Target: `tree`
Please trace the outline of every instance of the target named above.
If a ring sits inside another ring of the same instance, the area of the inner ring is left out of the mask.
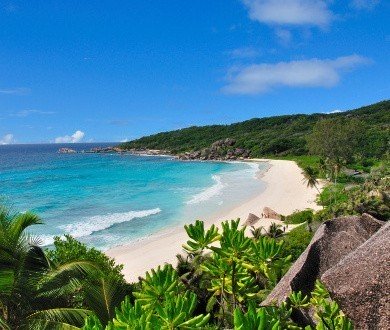
[[[104,325],[114,317],[115,308],[124,298],[126,293],[120,279],[105,274],[96,262],[70,258],[73,260],[50,260],[42,249],[38,246],[39,240],[26,232],[30,227],[42,223],[39,217],[31,213],[19,213],[13,214],[4,207],[0,207],[0,328],[9,329],[29,328],[34,329],[68,329],[82,326],[87,315],[96,315]],[[74,297],[82,291],[85,301],[81,306],[74,301]]]
[[[333,118],[320,120],[314,125],[312,133],[307,137],[308,146],[310,153],[314,154],[329,160],[332,162],[337,161],[350,162],[356,156],[362,152],[363,148],[358,148],[363,144],[365,133],[365,125],[360,120],[345,118]]]
[[[307,187],[313,188],[314,186],[320,195],[320,191],[318,188],[318,172],[313,167],[309,166],[308,166],[303,169],[302,173],[304,177],[303,180],[306,183]]]
[[[65,283],[70,281],[67,276],[65,282],[54,281],[49,289],[45,287],[46,281],[56,274],[55,278],[59,279],[63,273],[60,268],[53,269],[41,248],[37,245],[38,240],[27,233],[27,228],[43,223],[39,217],[29,212],[12,214],[7,208],[0,206],[0,323],[3,329],[18,329],[22,327],[26,327],[43,329],[48,328],[59,328],[71,325],[82,325],[84,318],[91,312],[80,309],[68,308],[63,296],[56,294],[65,288]],[[73,271],[80,270],[86,266],[73,264],[67,266],[65,270],[68,275]]]

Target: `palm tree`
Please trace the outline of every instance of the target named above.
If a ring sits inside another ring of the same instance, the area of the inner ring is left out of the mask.
[[[254,239],[258,239],[263,236],[263,229],[266,233],[266,231],[263,226],[261,226],[257,228],[256,228],[253,226],[251,226],[251,230],[250,230],[252,235]]]
[[[318,167],[320,171],[326,178],[328,177],[329,163],[328,159],[325,160],[322,158],[319,159]]]
[[[29,328],[34,329],[71,329],[82,326],[87,315],[97,315],[102,323],[106,324],[114,315],[114,310],[125,297],[124,287],[121,283],[104,275],[95,263],[88,261],[74,261],[63,264],[56,264],[48,260],[44,251],[38,246],[39,240],[26,232],[29,227],[42,223],[39,217],[31,213],[20,214],[13,214],[4,207],[0,206],[0,328],[9,329]],[[84,292],[87,308],[75,308],[72,299],[75,293],[80,291]]]
[[[270,225],[266,235],[269,237],[273,238],[277,238],[283,235],[284,233],[284,232],[281,228],[283,227],[279,224],[273,223],[270,224],[272,225]]]
[[[307,185],[307,187],[316,188],[316,189],[320,195],[320,191],[318,188],[318,172],[313,167],[309,166],[308,166],[303,169],[302,173],[304,177],[302,181],[306,183]]]
[[[0,205],[0,323],[3,328],[8,329],[31,328],[64,328],[73,325],[82,325],[85,317],[92,312],[84,310],[67,307],[62,295],[49,295],[50,291],[44,292],[41,287],[46,275],[52,276],[52,267],[43,250],[38,246],[39,240],[25,231],[31,226],[41,224],[41,219],[32,213],[14,214],[4,207]],[[65,282],[56,282],[57,292]],[[60,275],[59,269],[54,270]]]

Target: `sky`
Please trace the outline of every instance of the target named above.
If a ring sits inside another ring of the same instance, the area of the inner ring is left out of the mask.
[[[390,2],[382,0],[118,0],[61,0],[0,0],[0,144],[124,141],[159,132],[197,125],[232,123],[252,118],[287,114],[344,111],[390,98]]]

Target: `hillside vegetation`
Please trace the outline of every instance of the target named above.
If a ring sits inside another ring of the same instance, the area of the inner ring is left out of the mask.
[[[390,100],[386,100],[378,103],[342,113],[324,114],[317,113],[309,115],[300,114],[263,118],[255,118],[243,122],[226,125],[215,125],[199,127],[195,126],[173,131],[160,133],[135,140],[122,144],[120,148],[129,149],[156,149],[165,150],[173,154],[177,154],[185,152],[190,152],[207,148],[216,141],[228,138],[236,140],[235,147],[249,150],[250,157],[271,156],[298,156],[308,154],[307,138],[316,123],[324,119],[338,119],[348,121],[353,120],[361,122],[360,127],[365,130],[364,146],[365,156],[379,158],[389,149]]]

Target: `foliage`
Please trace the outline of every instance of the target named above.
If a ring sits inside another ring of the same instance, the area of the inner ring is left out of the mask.
[[[342,312],[336,302],[330,300],[329,294],[321,283],[317,281],[315,286],[315,290],[311,293],[311,298],[302,295],[301,292],[293,292],[289,297],[286,302],[284,302],[277,308],[269,306],[256,309],[252,304],[246,313],[236,309],[234,316],[234,329],[240,330],[249,329],[271,330],[282,329],[303,329],[293,322],[291,318],[293,310],[302,310],[313,309],[315,317],[318,322],[315,327],[316,330],[352,330],[353,326],[351,322]],[[305,329],[313,329],[309,324]]]
[[[75,290],[75,292],[71,292],[68,298],[69,304],[75,307],[92,309],[99,318],[102,323],[106,324],[114,316],[114,308],[119,305],[125,296],[131,292],[131,285],[125,282],[122,272],[123,265],[116,265],[114,260],[95,248],[90,248],[75,239],[69,235],[65,235],[64,238],[59,237],[55,237],[54,242],[54,248],[46,251],[46,255],[52,263],[71,263],[77,261],[87,261],[93,263],[99,270],[99,274],[84,274],[79,277],[79,282],[78,286],[83,288],[83,290]]]
[[[338,216],[368,213],[378,219],[386,221],[390,219],[390,197],[389,160],[384,160],[378,167],[373,167],[370,174],[363,183],[351,185],[341,184],[331,184],[326,187],[321,194],[321,201],[325,208],[315,214],[315,219],[321,221],[327,220]]]
[[[191,240],[187,241],[187,244],[182,247],[190,253],[195,254],[202,253],[204,249],[214,242],[220,239],[222,237],[218,233],[217,228],[213,224],[206,232],[204,228],[204,222],[197,220],[195,224],[185,225],[184,227],[187,233]]]
[[[140,304],[146,308],[154,308],[164,302],[167,297],[171,296],[175,296],[183,290],[183,284],[179,280],[177,272],[173,269],[172,265],[166,265],[162,268],[159,266],[157,270],[153,269],[149,272],[146,273],[146,277],[141,283],[141,290],[133,292],[134,297],[137,299]]]
[[[318,193],[320,193],[319,189],[318,188],[318,172],[314,167],[308,166],[302,170],[303,179],[302,181],[307,184],[305,185],[308,187],[313,188],[313,187],[317,189]]]
[[[232,323],[233,315],[235,308],[245,309],[249,302],[260,302],[264,297],[275,285],[288,268],[289,264],[289,257],[280,258],[283,242],[277,242],[272,238],[261,236],[254,240],[245,236],[245,227],[239,227],[239,220],[222,223],[222,234],[218,234],[218,229],[212,227],[208,233],[204,231],[202,222],[198,221],[193,225],[186,227],[188,234],[192,239],[191,244],[183,246],[192,255],[194,250],[198,253],[209,253],[200,266],[202,273],[197,273],[199,286],[206,285],[210,295],[206,306],[207,311],[214,311],[214,316],[220,325],[228,325]],[[192,272],[186,280],[191,281]],[[205,237],[209,237],[208,243],[205,243]],[[270,234],[275,234],[273,230]]]
[[[294,261],[299,258],[299,257],[309,244],[313,236],[313,233],[307,230],[305,225],[300,225],[289,232],[282,238],[284,242],[283,250],[281,252],[281,256],[286,256],[291,255],[292,261]]]
[[[0,207],[0,319],[3,328],[15,329],[21,327],[33,327],[39,325],[45,328],[49,322],[53,326],[57,326],[72,322],[81,322],[86,315],[85,311],[65,308],[61,295],[54,295],[48,302],[47,298],[54,289],[62,289],[58,286],[46,291],[43,283],[52,276],[54,272],[59,275],[64,274],[58,269],[53,269],[43,252],[36,244],[36,239],[27,233],[28,228],[42,223],[39,217],[30,213],[12,213],[4,207]]]
[[[122,144],[121,147],[125,149],[155,149],[166,150],[173,154],[198,150],[209,147],[214,142],[222,139],[231,138],[236,141],[235,148],[241,148],[250,150],[250,157],[266,156],[270,157],[301,156],[308,155],[307,137],[311,134],[314,125],[324,119],[332,119],[349,124],[358,120],[366,124],[364,136],[359,149],[366,157],[380,158],[388,151],[389,139],[390,101],[384,101],[355,110],[332,114],[292,115],[255,119],[229,125],[215,125],[199,127],[195,126],[174,131],[155,134]],[[354,143],[351,139],[346,146]],[[356,127],[359,131],[361,127]]]
[[[316,288],[311,297],[305,297],[299,292],[293,292],[287,301],[278,306],[258,307],[264,296],[261,292],[275,285],[288,267],[290,257],[280,257],[285,243],[263,235],[257,239],[251,239],[245,236],[245,228],[240,227],[238,221],[227,221],[222,224],[222,233],[215,227],[206,231],[201,221],[186,227],[191,244],[184,245],[188,250],[190,261],[196,261],[196,267],[201,267],[203,280],[196,283],[205,285],[211,294],[206,308],[208,312],[197,312],[197,294],[190,290],[188,286],[182,283],[182,279],[170,264],[151,270],[141,282],[139,291],[132,293],[136,299],[133,304],[128,296],[116,310],[114,318],[105,328],[106,330],[123,329],[147,330],[152,329],[218,329],[222,328],[247,329],[303,329],[293,322],[292,310],[314,308],[318,322],[316,329],[352,329],[350,323],[341,312],[335,302],[330,301],[327,292],[320,283],[316,283]],[[89,317],[85,322],[84,330],[104,330],[103,326],[96,317]],[[188,259],[180,258],[181,262],[188,263]]]
[[[334,302],[329,302],[321,286],[314,292],[310,301],[299,293],[293,293],[289,301],[280,306],[258,307],[266,295],[277,283],[289,267],[291,256],[282,251],[288,243],[263,235],[255,239],[245,236],[245,227],[240,226],[238,219],[222,223],[222,233],[214,226],[206,231],[202,221],[185,227],[190,239],[184,246],[188,253],[187,258],[182,258],[182,276],[169,264],[147,272],[134,292],[127,291],[112,261],[95,250],[87,248],[69,236],[65,241],[57,239],[55,249],[46,253],[37,246],[25,230],[30,226],[41,223],[40,219],[32,214],[10,214],[5,208],[0,211],[0,324],[3,329],[81,329],[88,330],[139,329],[214,329],[226,327],[241,329],[256,327],[260,329],[298,329],[291,316],[292,309],[318,305],[317,313],[318,323],[317,329],[350,329],[350,324]],[[82,292],[82,309],[74,298]],[[204,305],[199,305],[198,301],[204,301]],[[76,257],[79,252],[81,261]]]
[[[51,261],[57,263],[71,262],[77,260],[82,261],[80,260],[90,261],[96,263],[103,272],[108,276],[122,280],[124,279],[122,272],[123,268],[123,265],[117,265],[114,260],[95,248],[90,248],[75,239],[69,235],[64,235],[63,238],[58,236],[54,238],[54,248],[46,250],[46,254]]]
[[[39,329],[70,328],[82,325],[86,316],[94,314],[98,316],[101,322],[105,323],[114,316],[114,307],[123,300],[125,293],[123,283],[114,277],[106,276],[95,261],[77,260],[76,255],[71,259],[69,254],[64,260],[54,258],[50,260],[42,249],[36,244],[40,241],[27,233],[28,227],[41,223],[40,219],[31,213],[19,214],[12,214],[5,208],[0,209],[0,319],[3,327],[12,329],[25,328]],[[82,292],[85,300],[81,307],[74,298]]]
[[[284,222],[288,224],[300,224],[306,222],[306,223],[310,223],[313,219],[313,214],[314,216],[313,210],[309,209],[305,209],[307,210],[300,211],[296,211],[290,215],[286,216],[285,220]]]
[[[359,119],[341,118],[322,119],[316,123],[313,128],[313,132],[308,137],[308,146],[309,150],[312,154],[317,155],[325,159],[336,160],[342,160],[349,163],[357,153],[362,151],[361,146],[365,136],[365,125]]]

